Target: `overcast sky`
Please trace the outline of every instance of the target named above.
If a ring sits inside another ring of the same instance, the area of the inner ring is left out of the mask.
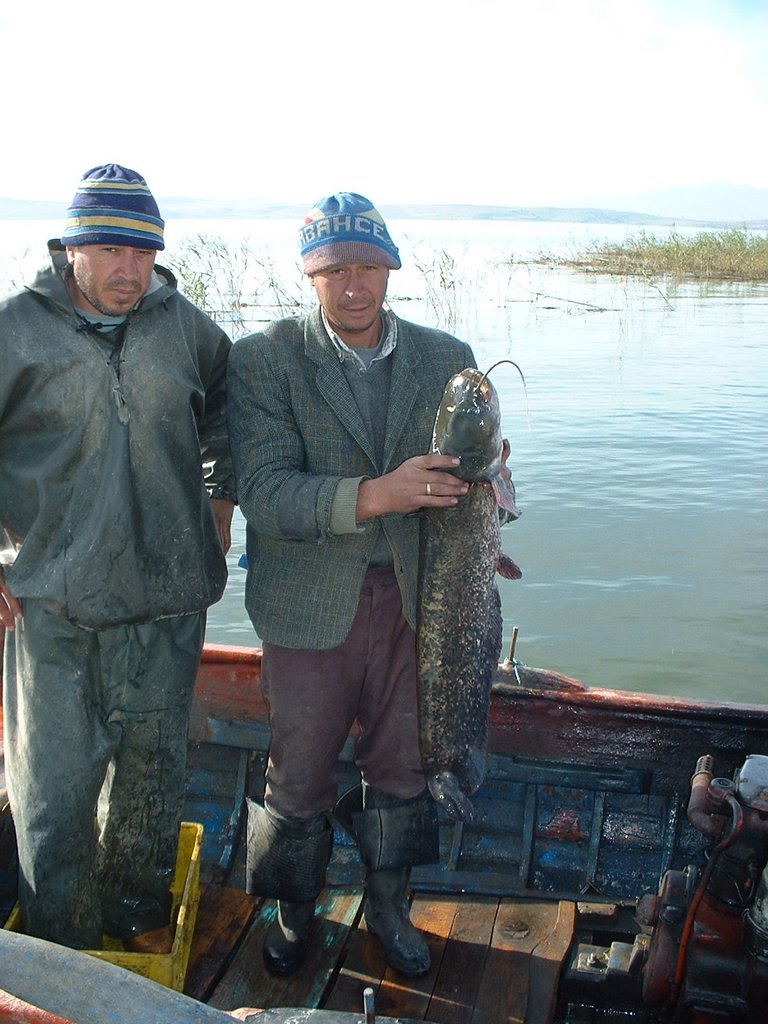
[[[116,161],[142,172],[156,196],[233,198],[310,203],[339,189],[363,192],[378,205],[396,202],[554,205],[712,182],[768,187],[768,0],[388,0],[322,4],[305,0],[227,0],[76,4],[47,0],[3,0],[0,9],[3,158],[0,162],[0,196],[69,201],[81,174],[95,164]]]

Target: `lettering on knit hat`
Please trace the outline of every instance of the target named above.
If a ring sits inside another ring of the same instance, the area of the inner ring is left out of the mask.
[[[392,241],[382,217],[369,200],[359,194],[342,192],[320,200],[308,213],[299,234],[303,269],[309,275],[328,268],[346,263],[370,263],[396,269],[401,267],[399,251]]]

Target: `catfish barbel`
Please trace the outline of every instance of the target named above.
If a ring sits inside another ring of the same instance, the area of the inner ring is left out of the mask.
[[[452,819],[471,821],[474,813],[470,798],[484,779],[491,683],[499,662],[502,640],[501,602],[495,579],[496,573],[513,580],[522,576],[519,567],[501,551],[500,525],[518,517],[513,484],[502,479],[503,444],[498,396],[487,375],[469,367],[449,380],[435,419],[432,447],[434,453],[459,456],[462,464],[450,471],[471,484],[468,492],[455,507],[422,510],[419,579],[417,643],[419,730],[422,765],[431,795]]]

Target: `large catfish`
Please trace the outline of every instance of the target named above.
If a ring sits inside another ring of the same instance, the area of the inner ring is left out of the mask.
[[[520,568],[501,551],[500,525],[519,516],[512,483],[501,478],[503,451],[498,395],[486,375],[471,367],[450,378],[435,419],[432,451],[461,457],[461,464],[453,472],[471,485],[456,507],[424,510],[422,519],[417,636],[419,731],[422,763],[431,795],[452,819],[471,821],[474,813],[470,798],[484,779],[491,681],[499,660],[502,641],[501,602],[495,580],[496,573],[510,579],[521,578]]]

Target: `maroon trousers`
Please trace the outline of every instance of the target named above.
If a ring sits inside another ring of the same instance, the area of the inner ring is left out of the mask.
[[[263,644],[262,683],[270,714],[272,738],[266,776],[265,802],[284,817],[305,818],[331,810],[337,797],[336,763],[354,722],[359,726],[353,758],[365,781],[376,789],[408,800],[425,789],[418,742],[415,634],[404,618],[399,588],[392,567],[369,568],[364,580],[357,611],[350,633],[342,644],[330,650],[293,649],[267,643]]]

